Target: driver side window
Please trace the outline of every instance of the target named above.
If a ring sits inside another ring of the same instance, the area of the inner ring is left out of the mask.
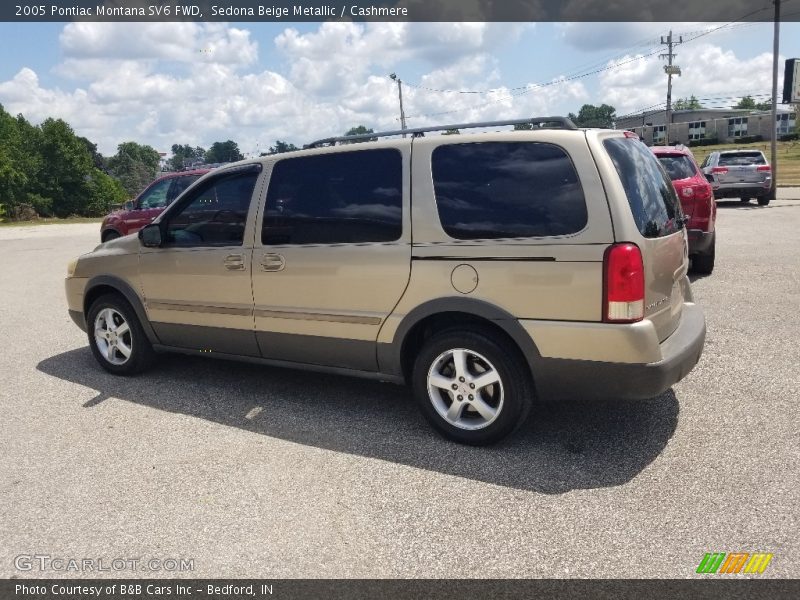
[[[248,173],[213,179],[195,191],[187,202],[175,214],[171,215],[166,225],[166,244],[173,246],[241,246],[250,203],[258,173]]]

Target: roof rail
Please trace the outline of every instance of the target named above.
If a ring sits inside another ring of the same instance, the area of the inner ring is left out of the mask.
[[[337,142],[346,142],[369,141],[382,137],[386,137],[402,135],[412,135],[412,137],[421,137],[428,132],[480,128],[529,124],[543,128],[553,128],[574,130],[579,128],[568,118],[559,116],[539,117],[523,119],[443,125],[404,129],[355,135],[333,137],[321,139],[304,146],[305,149],[336,145]]]

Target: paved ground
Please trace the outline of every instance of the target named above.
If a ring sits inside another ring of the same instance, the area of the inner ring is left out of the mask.
[[[0,229],[2,255],[0,393],[0,577],[42,574],[14,570],[13,557],[32,553],[64,558],[194,558],[195,576],[330,577],[690,577],[706,551],[764,551],[776,554],[767,574],[778,577],[800,577],[800,343],[800,274],[800,202],[780,199],[767,208],[722,202],[719,212],[718,269],[693,285],[707,313],[709,333],[705,354],[692,376],[659,398],[637,403],[572,404],[546,407],[512,441],[492,449],[466,448],[443,441],[426,426],[402,388],[370,382],[184,357],[165,357],[152,373],[132,379],[110,377],[97,367],[82,335],[67,317],[61,284],[67,259],[96,245],[96,224]]]

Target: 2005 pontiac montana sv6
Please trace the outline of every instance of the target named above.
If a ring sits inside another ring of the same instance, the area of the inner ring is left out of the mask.
[[[437,127],[356,137],[321,140],[300,151],[248,160],[218,169],[196,181],[154,222],[139,232],[101,245],[69,264],[66,292],[71,317],[88,335],[90,347],[101,366],[112,373],[129,376],[150,366],[156,351],[175,351],[361,375],[410,385],[425,417],[445,436],[466,444],[486,444],[498,441],[524,422],[534,399],[570,396],[645,398],[657,395],[688,374],[702,354],[706,322],[687,281],[688,255],[684,219],[674,188],[654,155],[631,134],[609,130],[581,130],[562,117],[523,120],[532,130],[499,130],[518,121],[451,126],[496,131],[462,135],[423,135]]]

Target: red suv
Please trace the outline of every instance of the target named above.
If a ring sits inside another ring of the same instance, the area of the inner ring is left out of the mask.
[[[659,160],[672,181],[682,205],[683,212],[689,219],[686,226],[689,242],[689,250],[693,272],[703,274],[709,274],[713,271],[715,258],[715,230],[716,208],[712,187],[698,166],[690,150],[682,146],[664,146],[651,148]]]
[[[200,169],[191,171],[171,173],[158,178],[142,191],[136,199],[125,203],[124,207],[111,213],[104,218],[101,227],[101,241],[104,242],[136,232],[152,221],[187,188],[202,175],[206,173],[211,169]]]

